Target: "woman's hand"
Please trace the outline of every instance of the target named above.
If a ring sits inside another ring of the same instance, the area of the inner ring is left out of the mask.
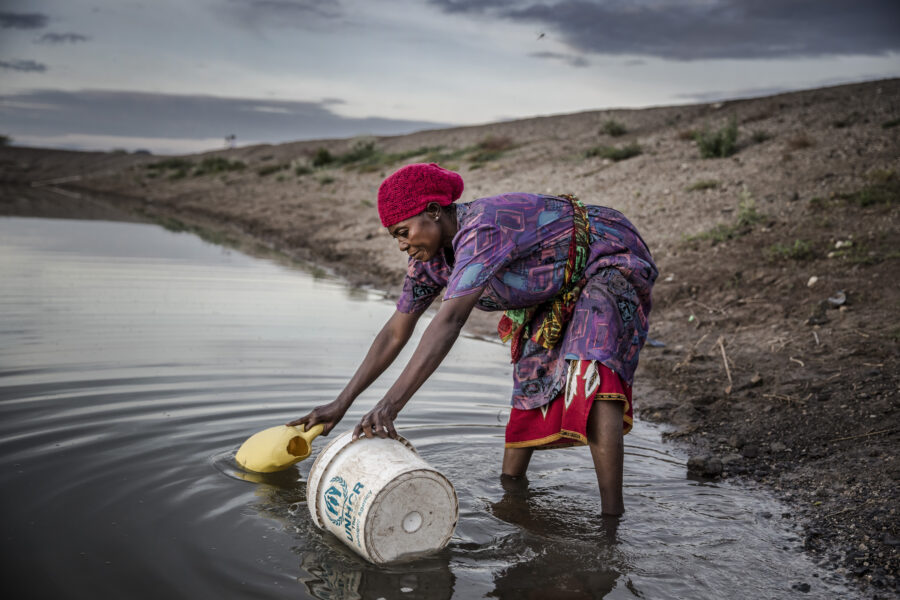
[[[371,411],[364,416],[354,430],[353,435],[353,440],[358,439],[362,435],[368,438],[378,437],[383,438],[389,437],[395,439],[398,435],[393,425],[393,422],[399,412],[399,408],[397,408],[390,402],[383,398]]]
[[[322,435],[327,436],[332,429],[340,422],[349,406],[337,400],[330,403],[316,407],[310,413],[303,417],[287,423],[288,426],[293,426],[304,425],[304,430],[308,430],[313,426],[321,423],[324,427]]]

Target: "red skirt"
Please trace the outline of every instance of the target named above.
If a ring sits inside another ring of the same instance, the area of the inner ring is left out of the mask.
[[[614,372],[596,361],[584,360],[570,360],[566,385],[562,392],[548,404],[534,409],[524,410],[513,408],[507,425],[505,447],[510,448],[530,447],[536,449],[545,449],[584,445],[588,443],[586,428],[589,414],[594,400],[623,402],[623,434],[627,434],[633,426],[632,389]]]

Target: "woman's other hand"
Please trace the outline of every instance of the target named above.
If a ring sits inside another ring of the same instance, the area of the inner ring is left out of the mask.
[[[393,422],[399,411],[387,399],[382,399],[371,411],[364,416],[354,430],[353,435],[353,441],[364,435],[368,438],[378,437],[383,438],[391,438],[396,439],[398,435],[394,427]]]
[[[338,424],[343,417],[348,407],[337,400],[330,403],[316,407],[308,414],[302,417],[286,424],[292,426],[304,425],[304,430],[308,430],[315,425],[320,424],[324,426],[322,435],[327,436],[332,429]]]

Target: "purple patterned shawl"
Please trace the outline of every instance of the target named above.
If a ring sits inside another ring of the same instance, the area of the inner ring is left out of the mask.
[[[572,228],[572,208],[568,201],[551,196],[515,193],[480,199],[456,206],[459,230],[452,243],[455,261],[451,266],[442,254],[423,262],[411,258],[397,310],[407,313],[422,312],[446,287],[445,300],[483,290],[476,306],[483,310],[494,311],[533,306],[553,297],[562,284]],[[640,351],[647,336],[652,286],[658,273],[649,251],[633,225],[619,211],[599,206],[587,206],[591,227],[591,252],[585,272],[587,281],[561,342],[549,350],[528,340],[524,347],[520,361],[514,365],[512,406],[524,410],[544,405],[556,397],[564,386],[568,359],[595,359],[621,376],[631,386]],[[544,315],[536,314],[534,319],[538,322]]]

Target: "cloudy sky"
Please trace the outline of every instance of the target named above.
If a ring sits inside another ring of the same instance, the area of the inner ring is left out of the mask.
[[[900,3],[896,0],[0,0],[0,131],[20,144],[82,149],[145,148],[157,153],[194,152],[222,147],[224,135],[235,134],[239,144],[375,134],[397,134],[428,128],[604,108],[690,103],[900,76]]]

